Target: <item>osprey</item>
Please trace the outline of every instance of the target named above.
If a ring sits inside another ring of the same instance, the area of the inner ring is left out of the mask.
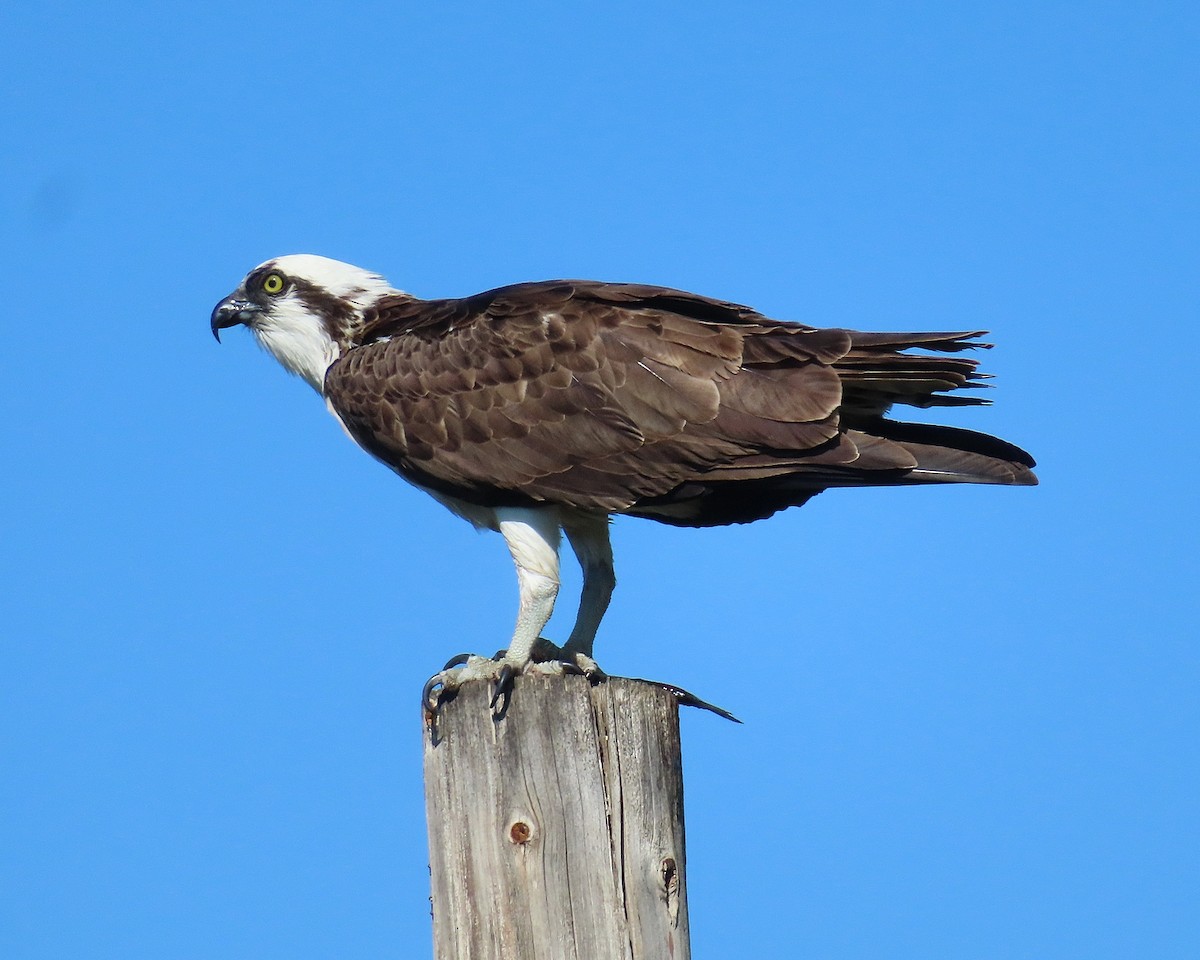
[[[982,385],[975,360],[957,356],[983,332],[869,333],[771,320],[748,307],[662,287],[574,280],[521,283],[458,299],[422,300],[394,288],[373,272],[315,255],[292,255],[270,260],[252,270],[211,315],[212,334],[242,323],[285,368],[310,383],[357,445],[472,524],[501,533],[515,562],[520,602],[511,642],[495,659],[457,657],[426,686],[426,701],[477,675],[497,679],[497,699],[522,669],[574,667],[596,675],[592,644],[616,583],[608,529],[610,515],[623,514],[680,526],[701,527],[760,520],[830,488],[941,483],[1035,484],[1034,461],[1024,450],[990,435],[951,427],[899,422],[885,416],[895,403],[919,407],[977,405],[988,401],[956,391]],[[575,626],[561,648],[540,638],[559,592],[559,539],[564,532],[583,569],[582,593]]]

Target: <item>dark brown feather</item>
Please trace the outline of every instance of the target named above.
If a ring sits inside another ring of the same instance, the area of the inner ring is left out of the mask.
[[[367,314],[326,376],[326,396],[349,431],[364,447],[413,482],[485,507],[552,502],[600,512],[626,512],[684,526],[744,522],[801,503],[827,487],[940,482],[1033,483],[1032,458],[1012,444],[971,431],[897,423],[882,416],[895,403],[924,406],[985,403],[981,398],[953,392],[980,385],[975,360],[945,355],[978,346],[977,333],[865,333],[772,321],[747,307],[662,288],[586,281],[554,281],[504,287],[459,300],[424,301],[401,294],[387,297]]]

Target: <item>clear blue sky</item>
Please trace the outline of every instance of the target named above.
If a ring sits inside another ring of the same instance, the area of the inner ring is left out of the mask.
[[[423,957],[430,949],[417,697],[422,681],[453,652],[494,649],[508,638],[516,594],[507,552],[392,476],[351,445],[313,395],[235,331],[216,346],[208,313],[250,267],[275,254],[312,251],[365,265],[420,296],[452,296],[523,279],[575,276],[672,284],[815,324],[878,329],[991,329],[995,406],[949,417],[1028,447],[1042,462],[1038,489],[958,488],[832,492],[762,525],[694,533],[623,519],[614,524],[620,586],[597,648],[608,671],[674,681],[740,714],[744,727],[688,711],[684,724],[693,949],[698,957],[937,959],[1200,957],[1195,339],[1198,311],[1197,13],[1195,3],[725,3],[87,4],[47,1],[0,12],[0,296],[5,342],[0,530],[0,952],[6,960]]]

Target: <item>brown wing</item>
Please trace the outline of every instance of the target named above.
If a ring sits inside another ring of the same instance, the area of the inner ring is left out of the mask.
[[[971,383],[974,361],[900,353],[912,345],[955,351],[966,345],[962,334],[866,335],[773,322],[745,307],[656,287],[563,281],[507,287],[461,300],[423,301],[397,295],[369,317],[361,340],[326,375],[326,395],[352,435],[369,451],[420,485],[483,505],[555,502],[589,510],[636,513],[673,523],[702,524],[754,519],[810,496],[827,486],[898,481],[919,466],[911,448],[872,427],[892,401],[929,405],[944,400],[937,393]]]

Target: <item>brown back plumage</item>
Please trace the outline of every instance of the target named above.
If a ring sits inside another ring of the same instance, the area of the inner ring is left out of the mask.
[[[884,415],[895,402],[921,407],[978,404],[985,400],[953,391],[980,385],[975,360],[952,355],[979,345],[975,333],[863,333],[773,321],[746,307],[663,288],[584,281],[557,281],[509,286],[464,299],[424,301],[397,293],[369,311],[350,350],[328,370],[324,387],[331,405],[360,444],[409,479],[435,491],[487,507],[552,502],[599,512],[629,513],[679,525],[702,526],[760,519],[830,487],[945,482],[1032,484],[1034,461],[1021,449],[983,433],[890,421]]]

